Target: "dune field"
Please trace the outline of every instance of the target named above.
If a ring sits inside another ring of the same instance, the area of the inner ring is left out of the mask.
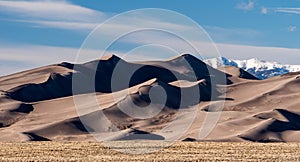
[[[300,115],[300,72],[290,73],[263,80],[259,80],[250,74],[240,69],[233,67],[225,67],[218,69],[214,69],[192,55],[184,54],[166,61],[128,62],[115,55],[82,64],[73,64],[64,62],[59,64],[46,66],[6,76],[0,77],[0,88],[1,92],[0,101],[0,141],[94,141],[97,134],[104,141],[135,140],[192,141],[239,142],[300,142]],[[205,117],[216,114],[218,118],[207,135],[201,137],[201,130]],[[88,100],[82,103],[85,111],[77,111],[74,104],[74,96],[85,98],[93,96],[98,100],[97,104]],[[77,91],[73,91],[74,85],[79,87]],[[79,79],[77,83],[71,81],[75,78]],[[107,117],[101,119],[101,115]],[[93,85],[91,89],[88,85]]]

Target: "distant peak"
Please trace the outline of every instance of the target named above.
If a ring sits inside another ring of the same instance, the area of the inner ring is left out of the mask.
[[[246,71],[260,79],[264,79],[288,73],[289,72],[293,72],[300,71],[300,65],[293,65],[283,64],[273,61],[267,61],[255,57],[241,60],[238,60],[224,59],[224,57],[216,57],[218,58],[213,58],[205,60],[203,61],[210,65],[216,68],[223,66],[233,66],[238,67]]]

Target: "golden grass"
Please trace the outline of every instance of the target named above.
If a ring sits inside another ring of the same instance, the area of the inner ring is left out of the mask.
[[[0,161],[33,161],[31,160],[45,161],[69,160],[73,161],[77,160],[84,161],[104,161],[102,160],[111,161],[194,161],[198,160],[215,161],[235,161],[239,160],[248,161],[300,161],[300,143],[238,143],[206,142],[178,142],[166,148],[157,151],[153,153],[139,154],[134,155],[132,154],[121,153],[107,147],[102,144],[95,142],[21,142],[17,143],[11,142],[2,142],[0,148]],[[114,149],[128,149],[128,147],[138,150],[146,147],[143,145],[133,144],[122,142],[114,144]],[[155,142],[150,142],[153,144],[150,148],[155,148]]]

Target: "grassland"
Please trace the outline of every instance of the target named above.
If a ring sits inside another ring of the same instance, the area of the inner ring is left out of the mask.
[[[78,161],[76,160],[85,161],[104,161],[102,160],[111,161],[194,161],[198,160],[219,161],[234,161],[238,160],[249,161],[300,161],[300,143],[228,143],[204,142],[179,142],[165,148],[152,153],[142,154],[135,154],[137,155],[122,153],[114,150],[117,149],[127,149],[129,148],[138,150],[145,148],[145,145],[133,145],[121,142],[116,144],[117,148],[113,149],[107,147],[102,144],[95,142],[23,142],[19,143],[7,142],[2,142],[0,149],[0,161],[30,161],[34,160],[41,161],[55,161],[60,160],[67,161],[65,160]]]

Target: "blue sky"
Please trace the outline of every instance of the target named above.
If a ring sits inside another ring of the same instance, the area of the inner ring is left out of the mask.
[[[300,37],[300,0],[274,0],[270,1],[264,0],[223,0],[191,1],[185,2],[177,0],[173,1],[159,1],[155,0],[149,1],[144,0],[134,1],[118,1],[112,0],[108,1],[88,0],[52,0],[29,0],[25,1],[13,0],[14,1],[0,0],[0,23],[1,27],[0,34],[0,75],[49,64],[65,61],[72,61],[76,56],[77,51],[89,33],[99,24],[115,15],[131,10],[145,8],[161,8],[175,11],[192,19],[204,28],[208,33],[219,49],[221,54],[227,57],[237,59],[245,59],[255,57],[268,60],[292,64],[299,64],[300,52],[300,45],[299,41]],[[124,49],[133,47],[127,42],[120,45],[111,50],[122,53]],[[122,30],[114,26],[111,30]],[[90,50],[89,53],[97,53],[97,51]],[[131,43],[135,42],[134,38]]]

